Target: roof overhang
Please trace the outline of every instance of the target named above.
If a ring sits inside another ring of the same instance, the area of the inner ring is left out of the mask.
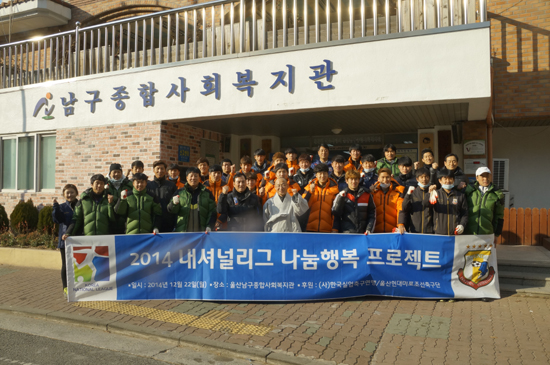
[[[71,9],[51,0],[36,0],[32,1],[20,2],[5,6],[0,8],[0,35],[4,36],[10,34],[29,31],[37,29],[55,26],[66,25],[71,18]]]

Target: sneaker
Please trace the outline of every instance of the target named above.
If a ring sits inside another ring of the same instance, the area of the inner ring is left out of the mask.
[[[68,294],[68,290],[66,286],[63,290],[64,292],[64,298],[67,299]]]

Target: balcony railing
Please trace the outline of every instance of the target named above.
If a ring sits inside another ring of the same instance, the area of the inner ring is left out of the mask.
[[[211,58],[224,55],[273,49],[291,49],[296,46],[387,34],[453,26],[487,21],[486,0],[243,0],[237,1],[217,0],[211,2],[85,27],[78,26],[73,30],[8,44],[0,45],[0,88],[16,87],[49,81],[182,61]]]

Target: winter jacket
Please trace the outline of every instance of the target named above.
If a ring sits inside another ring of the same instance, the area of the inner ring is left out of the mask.
[[[369,191],[361,187],[357,190],[353,191],[348,188],[344,190],[345,194],[343,197],[340,193],[336,195],[332,209],[334,217],[334,226],[339,232],[346,233],[365,233],[367,230],[373,233],[376,216],[376,208],[372,196]]]
[[[252,169],[263,176],[264,172],[269,168],[270,164],[270,162],[266,159],[262,165],[261,166],[256,163],[258,162],[254,162],[253,166],[252,164]]]
[[[287,160],[285,161],[289,169],[294,166],[295,172],[299,170],[300,169],[299,165],[298,160],[290,161],[291,160]]]
[[[346,172],[350,170],[360,170],[361,168],[361,160],[360,156],[357,160],[358,161],[353,161],[352,157],[350,156],[347,163],[344,167],[344,172]]]
[[[326,161],[328,162],[321,162],[320,159],[315,160],[311,165],[310,168],[312,169],[319,164],[323,163],[327,165],[329,168],[329,174],[331,174],[333,173],[332,162],[330,158]]]
[[[154,228],[158,228],[162,215],[162,208],[158,201],[158,198],[149,195],[146,190],[140,191],[133,189],[127,197],[128,198],[118,200],[114,208],[114,212],[126,219],[126,234],[133,234],[152,233]]]
[[[302,171],[298,169],[297,173],[294,175],[293,180],[299,185],[302,190],[300,191],[303,193],[305,188],[314,177],[315,179],[315,175],[312,168],[308,169],[306,173],[300,172]]]
[[[176,179],[174,180],[168,177],[168,180],[172,182],[176,185],[176,189],[179,189],[184,187],[185,183],[185,179],[182,180],[182,176],[181,175]]]
[[[378,176],[375,171],[368,173],[363,170],[361,173],[363,174],[363,177],[361,177],[360,182],[360,186],[364,188],[366,191],[370,190],[370,187],[378,182]]]
[[[379,182],[375,184],[375,190],[373,193],[373,198],[376,209],[376,223],[374,232],[377,233],[392,232],[392,230],[398,226],[398,217],[402,207],[404,188],[392,180],[386,193],[380,188],[380,184]]]
[[[308,205],[310,209],[309,217],[307,227],[307,231],[316,232],[332,232],[333,226],[332,206],[335,196],[339,193],[337,183],[333,180],[329,178],[324,186],[320,186],[318,181],[316,178],[311,182],[315,184],[315,188],[311,192],[311,185],[307,185],[303,197],[308,201]]]
[[[191,209],[191,205],[196,205],[199,212],[200,225],[199,229],[202,231],[206,229],[207,226],[213,229],[217,218],[215,200],[211,192],[203,185],[199,184],[196,189],[191,189],[188,184],[183,188],[178,190],[175,195],[179,197],[179,204],[174,204],[171,198],[167,208],[168,211],[177,216],[175,232],[187,232]]]
[[[65,248],[65,241],[62,240],[62,237],[66,232],[68,228],[71,224],[74,213],[74,209],[79,201],[75,201],[73,205],[68,201],[62,204],[56,203],[53,204],[53,209],[52,216],[54,223],[58,224],[59,228],[58,235],[58,244],[57,248]]]
[[[109,205],[106,191],[100,196],[96,196],[90,187],[80,195],[81,199],[76,206],[71,224],[67,230],[67,235],[80,235],[82,231],[84,235],[107,235],[111,233],[110,228],[115,219],[115,214],[113,210],[114,203]]]
[[[113,196],[117,202],[120,199],[122,191],[127,190],[128,193],[133,190],[133,184],[128,178],[124,178],[118,190],[110,179],[105,188],[108,192],[108,194],[113,195]],[[126,225],[125,217],[117,215],[115,215],[115,221],[112,225],[110,230],[112,234],[125,234],[125,223]]]
[[[297,217],[303,215],[308,209],[308,203],[303,197],[298,194],[291,197],[287,194],[283,200],[277,193],[275,196],[267,200],[263,208],[263,212],[264,228],[266,232],[302,232]]]
[[[276,178],[269,180],[266,184],[265,189],[265,193],[267,197],[267,199],[271,198],[277,194],[275,188],[275,184]],[[293,189],[297,190],[299,194],[301,190],[301,187],[293,180],[289,178],[287,179],[288,187],[287,192],[290,196],[294,195],[292,192]]]
[[[430,195],[428,187],[424,189],[417,187],[411,194],[407,194],[408,188],[406,189],[400,213],[398,219],[398,224],[407,227],[407,231],[413,233],[434,234],[433,207],[430,203],[429,200]]]
[[[504,218],[504,194],[492,184],[488,188],[484,194],[480,191],[478,181],[473,185],[468,185],[465,190],[465,193],[468,205],[468,224],[465,231],[466,234],[494,234],[498,236],[502,233]]]
[[[167,207],[177,190],[176,185],[164,177],[158,180],[155,176],[154,180],[147,183],[147,192],[151,195],[158,198],[163,211],[161,223],[158,228],[160,232],[173,232],[175,224],[175,216],[170,213],[167,209]]]
[[[468,219],[468,205],[466,197],[464,194],[454,188],[448,193],[442,188],[437,190],[438,197],[436,203],[433,208],[434,210],[434,230],[436,234],[443,235],[454,235],[457,226],[461,225],[465,228],[467,227]]]
[[[216,204],[218,203],[219,197],[221,193],[222,195],[222,188],[227,184],[220,179],[220,180],[214,183],[210,180],[207,181],[202,184],[211,192],[214,197]]]
[[[339,192],[340,191],[342,191],[348,187],[348,186],[345,180],[345,173],[344,171],[340,177],[336,176],[333,171],[333,173],[329,174],[329,178],[333,180],[337,183]]]
[[[227,222],[227,230],[232,231],[263,231],[262,210],[262,206],[259,197],[247,188],[241,193],[235,190],[226,195],[222,193],[217,206],[217,211],[220,215],[219,220],[223,223]]]
[[[391,162],[390,162],[385,158],[383,158],[379,160],[378,161],[376,169],[377,174],[381,168],[387,168],[391,170],[394,177],[398,176],[400,172],[397,162],[397,158],[396,158]]]
[[[440,187],[439,182],[437,176],[438,170],[439,172],[439,167],[436,169],[431,166],[433,165],[429,165],[425,164],[422,166],[426,168],[430,171],[430,185],[437,185],[438,189]]]
[[[396,176],[394,176],[395,181],[400,185],[405,187],[404,192],[405,190],[405,194],[411,186],[416,187],[418,186],[414,170],[411,170],[410,172],[404,175],[400,173]]]
[[[454,181],[454,186],[457,187],[459,186],[461,182],[468,184],[468,179],[466,175],[463,172],[460,167],[458,167],[453,171]],[[438,185],[438,189],[440,186],[441,185]]]

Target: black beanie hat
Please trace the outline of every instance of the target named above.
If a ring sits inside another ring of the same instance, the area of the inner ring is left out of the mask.
[[[121,164],[115,163],[114,163],[110,165],[109,172],[109,176],[113,170],[118,170],[122,171],[122,167]]]

